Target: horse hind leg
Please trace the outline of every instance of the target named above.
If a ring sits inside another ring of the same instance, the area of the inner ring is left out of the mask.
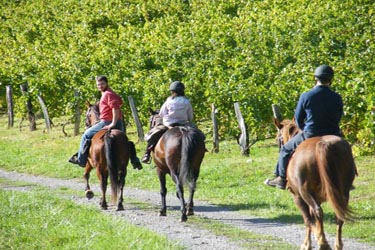
[[[122,172],[121,172],[119,177],[120,179],[119,178],[120,193],[117,207],[116,211],[122,211],[124,210],[123,201],[123,190],[125,185],[125,181],[126,173]]]
[[[100,177],[98,176],[100,180],[100,184],[102,193],[102,197],[101,198],[100,203],[99,203],[102,209],[105,210],[109,207],[108,206],[106,199],[106,195],[108,180],[108,176],[102,173]]]
[[[335,250],[341,250],[343,249],[342,234],[342,227],[344,222],[336,217],[336,229],[335,246]]]
[[[324,232],[323,222],[324,220],[324,215],[323,211],[321,207],[309,193],[300,191],[303,200],[308,207],[308,213],[311,221],[314,221],[315,229],[315,235],[317,240],[318,248],[320,250],[331,250],[331,248],[329,245]]]
[[[166,182],[166,177],[165,173],[158,172],[159,179],[160,185],[161,204],[161,208],[159,214],[159,216],[165,216],[167,215],[166,210],[166,197],[167,193]]]
[[[180,222],[186,222],[187,220],[187,211],[185,201],[184,199],[183,188],[184,190],[183,185],[178,182],[176,185],[176,187],[180,202],[181,217]]]
[[[171,172],[171,175],[172,179],[176,185],[176,195],[180,202],[180,208],[182,215],[180,221],[182,222],[186,222],[187,220],[187,212],[186,205],[184,197],[184,189],[183,184],[181,184],[179,179],[177,175],[173,172]]]
[[[303,218],[305,226],[306,233],[304,241],[300,248],[300,250],[310,250],[312,249],[311,234],[311,229],[313,222],[312,218],[309,212],[309,208],[308,206],[300,196],[294,195],[294,200],[296,205],[300,208]]]
[[[195,180],[189,184],[189,199],[186,207],[187,209],[187,215],[189,216],[194,215],[194,203],[193,199],[196,187],[196,180]]]

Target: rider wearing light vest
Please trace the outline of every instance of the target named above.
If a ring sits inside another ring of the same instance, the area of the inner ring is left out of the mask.
[[[170,89],[171,94],[162,106],[159,112],[160,118],[163,120],[153,128],[146,134],[145,139],[148,143],[147,146],[146,151],[141,161],[148,164],[150,163],[150,154],[154,147],[165,131],[167,131],[170,127],[179,126],[191,125],[193,121],[193,111],[192,106],[189,100],[185,95],[185,87],[183,83],[179,81],[175,81],[170,84],[169,91]]]
[[[332,135],[342,136],[339,125],[343,112],[343,104],[341,96],[330,88],[334,74],[333,69],[327,65],[322,65],[317,67],[314,73],[314,77],[316,84],[310,91],[303,93],[300,97],[296,108],[294,117],[298,127],[303,132],[300,132],[284,145],[280,149],[279,159],[276,166],[275,173],[276,177],[272,179],[267,179],[264,184],[282,189],[286,189],[286,170],[291,156],[299,144],[308,138],[317,136]]]

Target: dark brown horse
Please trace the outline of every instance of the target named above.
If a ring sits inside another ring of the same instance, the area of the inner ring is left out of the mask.
[[[306,229],[306,236],[301,248],[303,250],[308,250],[312,249],[311,240],[311,234],[313,229],[314,231],[319,249],[331,249],[325,237],[323,226],[323,211],[321,207],[322,203],[327,201],[331,206],[334,212],[337,225],[335,243],[335,249],[340,250],[343,248],[342,235],[342,228],[344,221],[352,219],[352,212],[348,206],[350,190],[357,172],[350,145],[347,141],[340,137],[332,135],[326,135],[307,139],[299,145],[290,160],[287,170],[287,188],[292,193],[295,203],[300,209],[302,213]],[[275,119],[275,124],[278,129],[278,138],[281,145],[287,141],[298,132],[297,126],[293,121],[287,120],[280,122]]]
[[[121,130],[114,129],[110,130],[101,130],[95,134],[91,141],[91,146],[89,152],[88,162],[86,165],[84,173],[84,178],[86,181],[86,196],[89,200],[93,197],[93,193],[90,187],[89,182],[90,172],[95,167],[98,178],[99,178],[102,195],[100,203],[102,209],[107,209],[108,207],[106,200],[106,193],[108,181],[108,176],[110,176],[112,200],[113,204],[117,204],[117,210],[123,210],[123,190],[125,183],[125,179],[127,172],[127,167],[131,154],[135,154],[135,147],[134,145]],[[99,121],[99,110],[98,105],[92,105],[87,102],[86,125],[87,129]]]
[[[164,133],[156,145],[153,152],[153,160],[155,164],[160,183],[161,205],[160,216],[166,216],[166,196],[167,192],[166,183],[166,175],[169,173],[176,186],[176,193],[181,205],[181,222],[187,221],[187,215],[194,215],[194,205],[193,198],[196,187],[196,183],[200,172],[200,167],[206,151],[205,144],[205,136],[199,129],[185,126],[177,126],[171,128]],[[188,184],[189,190],[189,198],[187,204],[185,203],[184,192],[184,186]],[[154,126],[153,120],[160,119],[157,114],[154,114],[151,119],[151,127]]]

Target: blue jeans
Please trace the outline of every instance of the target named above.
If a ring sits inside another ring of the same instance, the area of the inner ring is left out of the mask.
[[[307,138],[303,132],[300,132],[280,148],[279,157],[278,161],[275,168],[275,175],[281,177],[286,178],[286,172],[287,166],[291,157],[291,156],[299,144],[303,142]]]
[[[91,127],[86,130],[82,136],[79,149],[78,152],[78,161],[84,166],[87,162],[88,158],[88,154],[82,151],[87,143],[91,140],[94,135],[98,132],[105,126],[109,125],[112,121],[100,121],[100,122]],[[123,120],[118,120],[118,121],[115,127],[117,129],[121,129],[119,130],[124,131],[124,125]]]

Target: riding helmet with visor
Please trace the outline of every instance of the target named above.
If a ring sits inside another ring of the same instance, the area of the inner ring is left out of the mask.
[[[315,69],[314,76],[319,79],[325,81],[329,81],[330,83],[334,75],[334,71],[333,70],[330,66],[326,65],[320,65]]]
[[[185,89],[185,87],[183,83],[179,81],[175,81],[171,83],[170,86],[169,90],[174,92],[178,94],[183,94]]]

